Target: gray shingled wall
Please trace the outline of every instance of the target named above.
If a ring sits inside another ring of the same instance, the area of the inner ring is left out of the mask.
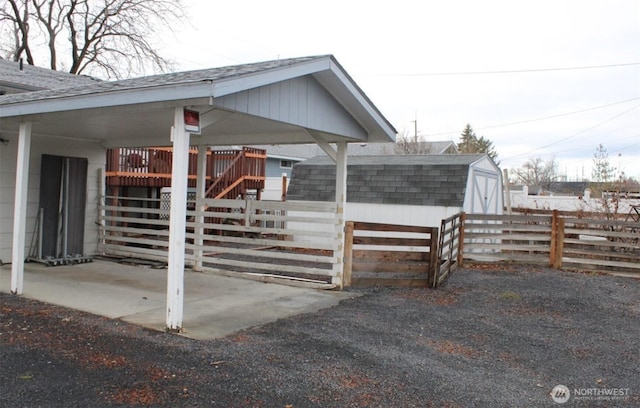
[[[437,206],[462,206],[471,163],[483,156],[474,155],[452,156],[443,160],[441,156],[396,156],[392,159],[388,156],[377,156],[350,158],[347,175],[347,202],[362,203],[397,204]],[[335,201],[335,165],[324,159],[315,158],[296,164],[294,167],[287,195],[289,200],[328,201]]]

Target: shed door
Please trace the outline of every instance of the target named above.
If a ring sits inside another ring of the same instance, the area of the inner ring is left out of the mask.
[[[487,214],[496,214],[500,213],[499,209],[500,201],[500,188],[499,179],[497,174],[474,169],[473,174],[473,184],[471,210],[472,213]]]
[[[42,258],[61,258],[67,256],[83,255],[84,229],[88,159],[84,158],[76,158],[46,155],[42,155],[40,190],[40,208],[42,212],[41,237]]]

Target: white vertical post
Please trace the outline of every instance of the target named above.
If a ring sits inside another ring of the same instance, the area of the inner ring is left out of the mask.
[[[23,294],[25,249],[26,223],[27,206],[28,182],[30,159],[31,137],[31,122],[25,122],[20,124],[19,132],[15,189],[14,214],[12,253],[11,282],[11,293],[19,295]]]
[[[337,142],[336,167],[336,202],[337,206],[336,215],[337,219],[336,232],[337,247],[336,254],[337,260],[334,266],[334,276],[331,282],[341,288],[343,287],[344,255],[345,210],[347,191],[347,142]]]
[[[198,152],[196,192],[196,210],[200,213],[204,212],[206,208],[203,202],[205,197],[206,187],[207,165],[207,147],[204,145],[198,145]],[[194,252],[195,260],[194,270],[200,270],[202,267],[202,260],[203,252],[202,247],[204,243],[203,234],[204,236],[204,215],[198,214],[195,218],[195,222],[196,226],[194,230],[196,237],[194,241],[195,248]]]
[[[187,188],[190,134],[185,131],[183,107],[176,107],[174,114],[174,125],[172,133],[173,141],[173,151],[170,207],[168,268],[167,289],[167,305],[166,322],[168,331],[178,332],[182,329],[184,297],[184,272],[186,225]]]

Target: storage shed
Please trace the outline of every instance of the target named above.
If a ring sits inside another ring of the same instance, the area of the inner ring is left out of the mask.
[[[501,171],[487,155],[384,155],[380,156],[361,156],[349,157],[347,175],[347,204],[345,210],[345,218],[350,221],[376,222],[409,225],[438,226],[441,220],[459,212],[490,214],[501,214],[503,210],[503,192]],[[288,200],[331,201],[335,200],[335,168],[328,157],[315,157],[295,165],[288,190]]]

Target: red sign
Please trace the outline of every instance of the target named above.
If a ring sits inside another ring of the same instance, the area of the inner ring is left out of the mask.
[[[194,110],[190,110],[185,108],[184,111],[184,117],[185,131],[192,133],[199,134],[201,133],[199,112]]]

